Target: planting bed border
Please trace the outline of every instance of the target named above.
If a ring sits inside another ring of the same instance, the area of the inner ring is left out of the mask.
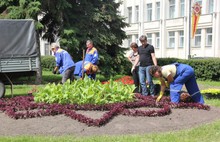
[[[111,104],[99,105],[87,104],[83,105],[71,104],[54,104],[38,103],[34,102],[34,96],[19,96],[12,98],[6,98],[0,99],[0,110],[6,114],[10,117],[16,119],[24,119],[37,117],[50,116],[62,114],[73,119],[86,124],[89,126],[100,126],[104,125],[110,121],[114,117],[118,115],[135,116],[145,116],[152,117],[169,115],[171,112],[171,108],[194,108],[208,110],[211,108],[207,105],[204,105],[196,103],[188,102],[184,103],[184,102],[177,104],[170,103],[170,97],[163,97],[161,101],[157,105],[155,101],[156,97],[147,96],[143,96],[139,94],[135,94],[135,102],[124,102]],[[77,113],[78,110],[102,111],[106,111],[102,116],[102,117],[98,119],[94,119],[81,114]],[[141,107],[156,108],[155,110],[140,110]]]

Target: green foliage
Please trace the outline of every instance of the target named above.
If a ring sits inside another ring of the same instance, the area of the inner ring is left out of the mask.
[[[179,59],[177,58],[157,58],[158,65],[161,66],[174,63],[179,61]]]
[[[68,81],[64,85],[52,83],[54,84],[48,84],[44,87],[39,89],[39,90],[35,95],[35,101],[40,102],[52,103],[69,104],[102,104],[119,102],[132,101],[134,96],[133,91],[135,87],[133,86],[135,85],[124,85],[121,83],[110,80],[108,84],[103,84],[99,81],[88,79],[90,78],[86,78],[83,80],[77,80],[72,82],[71,85]]]
[[[56,65],[55,61],[55,57],[53,56],[41,56],[41,65],[44,70],[48,70],[52,71]]]
[[[37,20],[37,17],[41,10],[40,8],[41,4],[40,1],[34,0],[36,1],[28,0],[10,0],[12,1],[5,0],[1,0],[0,5],[2,11],[6,12],[2,15],[1,14],[1,18],[19,19],[33,19]],[[0,12],[2,13],[1,11]]]

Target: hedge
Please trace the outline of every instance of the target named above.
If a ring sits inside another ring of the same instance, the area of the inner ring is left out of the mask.
[[[157,61],[158,61],[158,65],[161,66],[177,62],[181,63],[188,64],[194,68],[197,79],[201,80],[205,80],[220,81],[220,58],[214,58],[196,59],[191,59],[187,60],[175,58],[158,58]],[[53,69],[55,66],[55,60],[53,56],[42,56],[41,60],[42,68],[48,70],[53,70]],[[130,63],[126,64],[121,64],[124,68],[128,68],[129,72],[131,67]],[[104,68],[106,67],[101,67]],[[127,73],[126,75],[128,75]],[[131,75],[130,73],[129,75]]]

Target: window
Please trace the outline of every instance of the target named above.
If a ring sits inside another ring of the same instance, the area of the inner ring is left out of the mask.
[[[132,21],[132,7],[128,7],[128,23],[131,23]]]
[[[147,42],[150,44],[152,44],[152,34],[151,33],[147,33]]]
[[[196,2],[200,4],[201,7],[202,5],[202,0],[194,0],[194,3],[196,3]]]
[[[133,36],[129,35],[127,37],[127,42],[128,46],[126,47],[130,47],[130,45],[132,41],[132,37]]]
[[[185,5],[185,0],[181,0],[180,3],[180,17],[184,17],[184,13]]]
[[[207,28],[206,31],[206,46],[212,46],[212,28]]]
[[[159,20],[160,18],[160,2],[156,2],[156,18],[154,19]]]
[[[152,3],[148,4],[147,5],[147,21],[152,21]]]
[[[175,0],[169,0],[169,18],[174,18],[175,12]]]
[[[208,11],[207,12],[208,14],[213,13],[213,2],[214,4],[213,0],[208,0]]]
[[[200,47],[201,45],[201,29],[197,29],[196,33],[195,34],[195,39],[194,44],[195,42],[195,47]]]
[[[155,48],[159,48],[160,46],[160,34],[158,33],[156,33],[156,44]]]
[[[182,48],[184,47],[184,31],[179,31],[179,47]]]
[[[194,5],[196,2],[200,4],[201,7],[202,7],[202,0],[194,0]],[[203,13],[202,10],[203,12],[202,8],[201,9],[201,14]]]
[[[136,18],[136,21],[134,22],[139,22],[139,6],[137,6],[136,5],[135,10],[136,16],[135,14]]]
[[[49,48],[49,43],[45,43],[45,47],[44,45],[45,49],[45,55],[52,55],[52,54]]]
[[[135,36],[135,40],[138,45],[139,43],[139,38],[137,33]]]
[[[170,31],[168,35],[169,35],[168,39],[169,37],[168,42],[169,40],[168,45],[169,43],[168,47],[170,48],[174,48],[175,46],[175,32],[171,31],[171,33]]]

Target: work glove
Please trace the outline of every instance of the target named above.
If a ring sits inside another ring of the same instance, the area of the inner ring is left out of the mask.
[[[52,73],[55,74],[56,74],[56,70],[53,70]]]
[[[156,102],[159,102],[163,95],[163,93],[164,92],[160,91],[160,95],[157,97]]]

